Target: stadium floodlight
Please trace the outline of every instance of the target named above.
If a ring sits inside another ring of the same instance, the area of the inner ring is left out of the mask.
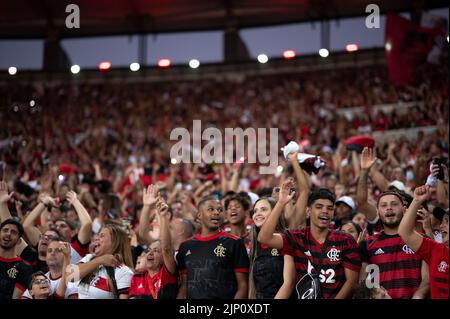
[[[261,63],[267,63],[268,61],[268,56],[265,54],[259,54],[257,57],[258,62]]]
[[[391,43],[390,42],[386,42],[385,47],[386,51],[391,51],[392,47]]]
[[[17,72],[17,68],[13,66],[12,66],[8,68],[8,73],[11,75],[15,75]]]
[[[76,64],[74,65],[72,65],[70,71],[71,69],[71,73],[74,74],[78,74],[80,71],[80,66]]]
[[[354,52],[358,50],[358,45],[356,44],[350,43],[352,44],[347,44],[346,47],[346,51],[349,52]]]
[[[111,69],[111,63],[108,61],[104,61],[98,64],[100,65],[98,67],[100,71],[107,71]]]
[[[195,69],[198,68],[200,65],[200,61],[196,59],[191,59],[189,62],[190,69],[191,68]]]
[[[132,63],[130,65],[130,70],[134,72],[138,71],[140,68],[140,64],[136,62]]]
[[[169,68],[171,65],[171,60],[166,58],[161,58],[163,59],[159,59],[157,63],[158,67],[163,68]]]
[[[329,55],[329,51],[325,48],[323,48],[319,50],[319,55],[324,58],[328,57]]]
[[[34,107],[35,105],[35,101],[34,100],[30,100],[29,104],[31,106],[29,107]]]
[[[283,53],[283,57],[286,59],[291,59],[295,57],[296,56],[296,52],[293,50],[285,50]]]

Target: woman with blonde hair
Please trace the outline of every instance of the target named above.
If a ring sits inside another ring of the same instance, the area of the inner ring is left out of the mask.
[[[79,277],[81,280],[79,284],[79,299],[127,299],[131,280],[133,273],[132,268],[133,268],[131,248],[128,236],[121,226],[115,223],[105,223],[95,240],[94,249],[94,253],[86,256],[78,263]]]

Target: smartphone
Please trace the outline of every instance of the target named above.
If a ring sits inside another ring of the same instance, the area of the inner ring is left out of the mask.
[[[432,163],[439,166],[439,170],[437,175],[436,178],[440,180],[443,180],[444,178],[444,171],[442,165],[444,165],[446,164],[446,160],[443,158],[439,158],[435,157],[432,159]]]

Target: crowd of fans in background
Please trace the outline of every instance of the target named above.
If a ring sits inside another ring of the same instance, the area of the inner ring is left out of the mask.
[[[169,83],[124,83],[11,86],[0,87],[1,102],[8,106],[0,112],[0,216],[2,224],[0,243],[0,298],[54,298],[296,298],[295,285],[311,267],[324,265],[319,247],[330,239],[342,255],[331,255],[328,269],[322,269],[323,298],[437,298],[448,295],[448,73],[447,68],[429,66],[420,73],[419,85],[399,89],[389,84],[384,69],[369,67],[328,72],[248,78],[243,83],[204,81]],[[320,156],[327,166],[314,173],[301,167],[294,156],[278,156],[283,172],[260,176],[257,164],[175,164],[170,157],[170,131],[177,126],[189,129],[197,118],[204,127],[279,127],[279,146],[295,140],[302,146],[296,151]],[[425,250],[399,221],[413,213],[418,210],[414,229],[425,237],[423,246],[446,242],[447,265],[439,265],[447,274],[436,289],[430,262]],[[419,131],[417,136],[400,136],[377,140],[374,147],[351,150],[345,143],[346,138],[394,129],[429,126],[437,126],[432,132]],[[417,102],[406,114],[369,112],[374,104]],[[367,291],[364,284],[367,276],[364,263],[381,265],[381,287]],[[341,108],[363,106],[366,110],[350,120],[337,112]],[[308,246],[314,258],[310,262],[300,250]],[[316,215],[318,202],[328,211]],[[69,276],[64,270],[68,267],[76,273]],[[226,263],[215,259],[227,256]],[[390,252],[385,247],[400,247]],[[344,262],[333,263],[333,257]],[[327,240],[328,228],[333,228]]]

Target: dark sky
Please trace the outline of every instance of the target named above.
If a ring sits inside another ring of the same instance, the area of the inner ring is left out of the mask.
[[[159,58],[171,58],[173,63],[186,63],[194,57],[202,62],[217,62],[223,60],[223,32],[198,32],[196,33],[182,33],[148,36],[147,65],[155,65]],[[317,52],[320,48],[320,23],[306,23],[301,24],[240,30],[240,33],[253,58],[262,52],[270,56],[281,56],[283,50],[292,49],[299,54],[309,54]],[[115,37],[93,38],[63,40],[62,44],[68,54],[73,64],[78,64],[83,68],[95,68],[100,61],[110,61],[113,66],[126,66],[137,60],[138,37]],[[365,17],[354,18],[331,22],[330,52],[345,50],[345,45],[349,43],[357,43],[362,48],[382,47],[384,40],[384,27],[385,19],[381,16],[381,27],[377,29],[369,29],[365,27]],[[38,69],[42,67],[43,41],[39,40],[0,41],[0,69],[6,70],[10,66],[15,66],[19,69]],[[430,13],[448,18],[449,14],[448,9],[430,10]]]

